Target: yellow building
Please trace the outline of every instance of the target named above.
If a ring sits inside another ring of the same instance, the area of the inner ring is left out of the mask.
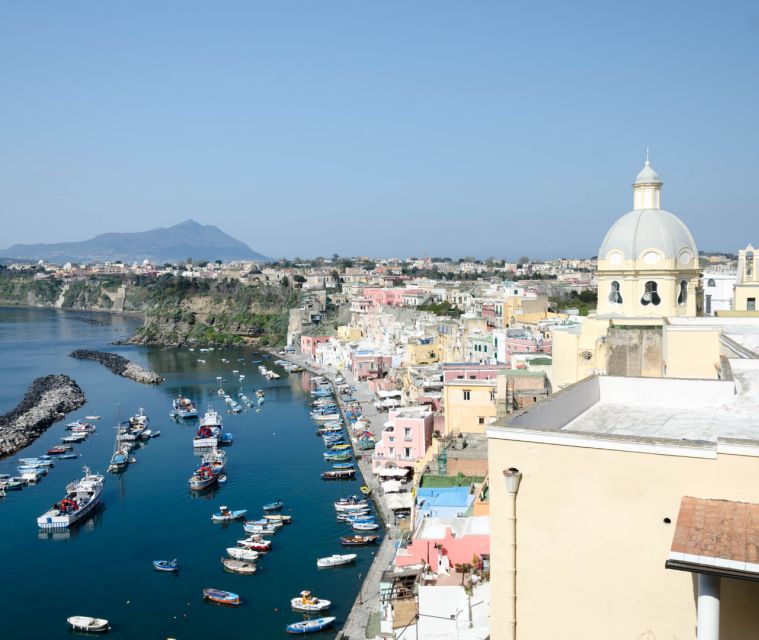
[[[527,324],[532,325],[548,317],[548,299],[544,296],[527,297],[521,296],[507,296],[503,303],[503,326],[510,327]]]
[[[739,251],[738,268],[738,275],[734,290],[733,310],[741,312],[754,312],[759,310],[759,306],[757,306],[757,299],[759,299],[759,253],[750,245],[745,249]]]
[[[633,185],[633,210],[619,218],[606,234],[598,253],[598,311],[582,323],[553,329],[553,364],[550,377],[554,388],[561,388],[594,374],[654,377],[688,377],[717,379],[722,376],[720,357],[720,328],[679,321],[701,315],[701,292],[697,248],[690,231],[680,219],[660,207],[662,182],[647,160]]]
[[[759,468],[759,437],[755,416],[759,414],[759,359],[730,359],[728,380],[591,377],[563,390],[527,412],[488,428],[491,531],[491,595],[500,606],[491,608],[491,639],[496,640],[544,640],[548,638],[581,638],[585,640],[662,639],[735,640],[759,637]]]
[[[445,383],[443,399],[444,403],[445,435],[455,434],[464,432],[475,433],[484,433],[486,426],[496,417],[496,378],[488,380],[452,380]]]
[[[343,325],[337,327],[337,339],[342,343],[346,343],[355,342],[361,339],[362,335],[362,331],[360,327]]]
[[[422,343],[417,343],[419,342],[406,345],[406,355],[405,364],[409,366],[414,366],[425,365],[435,363],[440,361],[440,351],[437,344],[428,342]]]

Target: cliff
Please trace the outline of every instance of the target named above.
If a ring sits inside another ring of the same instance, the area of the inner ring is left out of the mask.
[[[85,403],[84,393],[74,380],[65,375],[48,375],[34,380],[24,397],[17,407],[8,413],[0,417],[0,458],[11,455],[32,443],[53,423],[63,418],[65,413],[75,410]]]

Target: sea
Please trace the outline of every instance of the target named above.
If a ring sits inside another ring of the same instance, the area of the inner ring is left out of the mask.
[[[287,637],[286,625],[305,618],[290,609],[290,600],[305,589],[333,603],[329,613],[337,618],[333,629],[312,635],[332,638],[345,620],[374,556],[374,548],[340,547],[339,538],[352,532],[348,526],[336,520],[333,504],[340,496],[359,493],[359,481],[322,481],[319,474],[330,467],[323,459],[324,447],[309,416],[308,373],[289,374],[253,348],[224,348],[208,352],[113,344],[128,337],[141,324],[138,319],[111,314],[20,308],[0,308],[0,415],[18,404],[34,377],[65,373],[82,386],[87,403],[49,428],[37,441],[12,457],[0,460],[0,473],[17,474],[18,457],[38,457],[67,434],[65,423],[98,414],[97,431],[74,449],[80,458],[59,461],[39,483],[0,499],[0,613],[3,639],[71,637],[66,618],[75,614],[109,619],[112,638],[202,640],[219,637],[250,640]],[[208,406],[224,411],[217,375],[228,394],[236,396],[240,390],[253,399],[256,388],[265,390],[265,405],[236,415],[224,412],[224,430],[234,434],[234,444],[227,448],[227,484],[197,495],[189,490],[188,479],[200,461],[191,445],[197,422],[177,423],[170,418],[172,400],[180,391],[194,400],[202,414]],[[232,509],[248,509],[248,518],[260,518],[263,505],[281,498],[293,520],[273,537],[272,550],[259,560],[256,575],[242,576],[225,572],[220,562],[226,550],[244,537],[241,523],[213,524],[210,516],[223,504]],[[66,484],[81,477],[83,464],[106,476],[101,509],[93,516],[66,533],[40,533],[35,519],[64,496]],[[114,447],[115,426],[142,408],[150,416],[150,429],[161,434],[133,452],[136,461],[121,476],[105,473]],[[166,379],[160,386],[148,386],[117,376],[96,362],[72,359],[68,354],[78,348],[112,351],[158,373]],[[237,609],[205,603],[201,593],[206,586],[239,593],[243,603]],[[357,563],[340,568],[316,569],[316,558],[346,552],[358,553]],[[178,558],[180,569],[176,575],[153,571],[152,560]],[[257,360],[281,374],[280,380],[269,381],[259,374]]]

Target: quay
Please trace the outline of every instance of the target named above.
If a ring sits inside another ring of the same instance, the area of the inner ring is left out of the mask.
[[[395,555],[397,542],[401,535],[400,529],[394,524],[394,515],[387,505],[378,480],[371,471],[371,458],[358,448],[345,418],[345,412],[349,407],[342,401],[337,392],[335,380],[336,373],[329,369],[318,367],[302,355],[296,354],[281,355],[274,352],[270,352],[276,357],[293,362],[313,374],[326,377],[333,386],[357,464],[365,485],[371,489],[369,497],[373,500],[377,512],[385,526],[385,536],[365,577],[342,629],[336,634],[336,640],[363,640],[377,636],[380,631],[378,621],[374,622],[371,614],[379,611],[380,582],[383,572],[388,569]],[[368,424],[367,429],[378,439],[386,420],[385,416],[377,411],[374,405],[374,396],[365,383],[355,380],[351,372],[340,371],[346,382],[357,390],[353,395],[355,401],[350,405],[359,405],[363,416]]]

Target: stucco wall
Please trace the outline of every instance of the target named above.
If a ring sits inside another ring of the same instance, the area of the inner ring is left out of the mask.
[[[548,638],[580,638],[587,640],[658,638],[695,639],[696,612],[693,577],[689,573],[665,569],[664,564],[671,544],[682,495],[759,502],[759,461],[753,456],[720,455],[715,459],[680,457],[504,440],[490,437],[489,454],[493,602],[505,601],[508,593],[508,575],[502,562],[510,541],[503,470],[514,466],[522,471],[523,477],[517,499],[517,627],[519,640],[544,640]],[[737,640],[755,636],[759,625],[756,584],[725,580],[722,597],[721,640]],[[502,640],[506,628],[503,608],[492,608],[492,640]]]

